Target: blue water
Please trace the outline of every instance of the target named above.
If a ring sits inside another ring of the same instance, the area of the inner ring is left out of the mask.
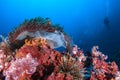
[[[120,0],[0,0],[0,34],[7,36],[9,32],[13,30],[14,28],[15,27],[24,21],[24,19],[28,19],[40,16],[45,18],[48,17],[50,18],[53,24],[58,23],[62,26],[64,27],[64,31],[73,38],[74,43],[78,45],[81,49],[85,50],[89,50],[93,47],[92,46],[96,45],[100,46],[101,51],[102,51],[106,54],[111,55],[109,56],[113,55],[113,52],[117,50],[120,50]],[[110,26],[105,26],[104,21],[105,17],[107,17],[109,18]]]

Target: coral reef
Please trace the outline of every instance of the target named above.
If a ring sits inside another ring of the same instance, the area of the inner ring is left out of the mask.
[[[71,45],[71,39],[63,32],[63,28],[58,25],[59,24],[53,25],[52,25],[49,18],[44,19],[44,18],[39,17],[28,20],[25,20],[22,24],[17,27],[13,32],[9,33],[9,38],[5,38],[2,36],[0,36],[2,38],[2,42],[0,44],[0,80],[120,80],[120,72],[117,65],[114,61],[112,62],[107,62],[106,60],[108,57],[98,50],[99,48],[98,46],[94,46],[91,51],[86,53],[88,54],[84,54],[83,50],[82,50],[76,45],[75,44],[72,48]],[[65,47],[68,51],[60,52],[54,49],[62,46]]]

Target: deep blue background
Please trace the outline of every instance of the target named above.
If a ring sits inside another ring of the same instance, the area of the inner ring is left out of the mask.
[[[24,19],[28,19],[40,16],[45,18],[48,17],[51,19],[53,24],[55,23],[59,23],[62,26],[64,26],[64,31],[73,38],[75,44],[78,44],[80,48],[84,49],[85,50],[89,50],[93,47],[92,46],[96,45],[100,46],[101,51],[105,52],[104,53],[109,55],[110,54],[115,55],[112,53],[116,50],[120,49],[120,0],[0,0],[0,34],[4,35],[5,36],[11,31],[18,25],[24,21]],[[108,16],[110,21],[110,27],[109,29],[105,26],[103,21],[106,16]]]

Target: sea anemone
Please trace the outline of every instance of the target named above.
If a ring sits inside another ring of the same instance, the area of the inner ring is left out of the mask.
[[[61,46],[65,47],[65,48],[70,46],[69,43],[70,40],[67,35],[63,32],[63,28],[59,25],[52,25],[50,20],[48,19],[50,18],[44,18],[46,19],[39,17],[34,18],[29,20],[26,20],[13,31],[9,33],[9,39],[8,37],[10,45],[13,50],[18,49],[24,44],[24,40],[27,39],[35,38],[39,38],[41,37],[46,38],[46,39],[49,43],[52,49],[53,48],[57,48]]]

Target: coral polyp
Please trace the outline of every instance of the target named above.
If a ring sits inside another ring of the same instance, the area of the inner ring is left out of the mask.
[[[45,39],[40,38],[38,39],[26,40],[25,41],[25,45],[31,46],[38,45],[42,45],[40,46],[44,45],[48,44],[47,43]]]

